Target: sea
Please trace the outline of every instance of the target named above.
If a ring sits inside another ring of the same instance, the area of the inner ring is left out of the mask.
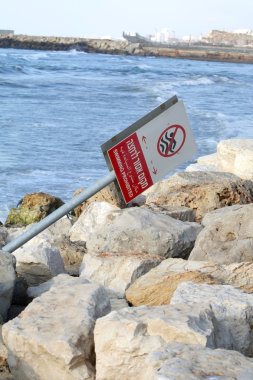
[[[253,138],[253,66],[248,64],[200,61],[166,58],[97,54],[85,53],[74,50],[62,52],[4,49],[0,50],[0,221],[4,221],[11,207],[15,207],[26,193],[43,192],[58,196],[65,201],[69,200],[75,190],[81,187],[87,187],[108,173],[100,146],[105,142],[162,103],[174,95],[184,102],[192,129],[198,146],[198,151],[191,161],[185,163],[175,170],[183,170],[198,157],[215,152],[219,140],[235,138]]]

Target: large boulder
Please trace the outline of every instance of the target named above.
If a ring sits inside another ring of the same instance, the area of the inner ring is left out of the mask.
[[[115,255],[105,253],[96,255],[87,254],[84,256],[82,265],[80,269],[80,277],[84,277],[92,282],[98,283],[114,291],[119,295],[123,297],[126,289],[128,288],[131,283],[154,267],[160,263],[162,259],[159,257],[155,258],[151,257],[150,258],[145,255]]]
[[[66,216],[64,216],[46,229],[38,235],[39,238],[50,242],[51,246],[59,252],[62,258],[65,268],[67,272],[74,275],[78,275],[80,266],[85,252],[85,248],[83,244],[78,244],[78,242],[70,242],[70,231],[74,223],[72,219]],[[7,228],[7,236],[6,243],[10,242],[16,238],[24,232],[30,228],[30,226],[25,227],[13,227]]]
[[[74,243],[84,242],[84,243],[88,240],[90,235],[98,225],[104,226],[106,222],[106,217],[110,212],[115,210],[119,210],[119,208],[107,202],[101,202],[97,201],[90,204],[87,207],[78,219],[70,230],[70,241]]]
[[[126,291],[126,298],[134,306],[148,305],[156,306],[165,304],[169,304],[172,296],[180,283],[187,281],[198,283],[217,284],[227,284],[241,289],[242,291],[252,293],[253,291],[253,263],[236,263],[228,265],[217,264],[212,262],[186,260],[169,258],[163,261],[157,266],[137,279],[130,285]]]
[[[17,207],[11,209],[9,214],[5,223],[6,226],[18,226],[16,227],[25,226],[37,222],[44,218],[58,208],[63,205],[63,201],[59,198],[45,193],[39,192],[41,193],[26,194]]]
[[[183,342],[189,344],[200,344],[203,346],[215,347],[214,338],[214,328],[212,322],[212,311],[208,308],[200,312],[198,307],[191,307],[183,305],[179,305],[175,307],[169,305],[157,307],[144,307],[123,309],[117,312],[112,312],[106,316],[97,320],[94,333],[96,356],[96,380],[113,380],[117,379],[126,380],[134,380],[144,378],[139,376],[147,369],[146,357],[152,352],[164,347],[170,342]]]
[[[224,140],[219,142],[217,146],[217,151],[216,153],[198,158],[197,164],[192,164],[186,169],[190,171],[197,170],[205,170],[229,172],[234,174],[241,178],[253,180],[253,139],[231,139],[229,140]]]
[[[253,209],[253,204],[247,205],[237,205],[218,210],[206,215],[206,216],[203,220],[203,224],[205,227],[198,236],[194,248],[191,253],[189,259],[192,260],[196,260],[213,261],[222,264],[227,264],[237,262],[253,262],[253,221],[252,217]]]
[[[63,282],[68,278],[68,274],[61,274],[41,284],[36,286],[32,286],[27,289],[27,294],[30,299],[32,299],[40,296],[44,293],[50,290],[52,286],[55,286],[62,283]],[[129,306],[126,300],[121,296],[120,296],[114,291],[110,289],[105,287],[109,300],[110,300],[111,310],[118,310]],[[83,284],[88,283],[86,284],[90,283],[88,280],[82,277],[81,279]]]
[[[253,182],[241,179],[233,174],[213,172],[181,172],[183,173],[178,173],[169,179],[157,183],[147,193],[146,204],[155,203],[161,205],[169,205],[190,207],[196,211],[196,220],[200,222],[206,213],[216,209],[235,204],[245,204],[253,202]]]
[[[124,208],[126,205],[124,201],[120,191],[119,192],[118,185],[113,182],[112,183],[108,185],[101,190],[86,201],[80,205],[75,208],[74,212],[76,217],[79,217],[83,211],[87,208],[87,206],[94,202],[106,202],[112,205],[116,206],[120,208]],[[80,194],[80,193],[86,189],[82,188],[79,188],[81,189],[76,190],[74,194],[74,196],[76,196]]]
[[[67,276],[66,278],[35,299],[27,307],[20,316],[6,323],[3,327],[3,339],[8,351],[8,362],[15,379],[29,380],[33,379],[46,380],[50,378],[56,380],[95,380],[95,360],[93,332],[96,319],[103,316],[110,311],[110,303],[105,289],[99,285],[89,284],[82,279]]]
[[[128,209],[112,211],[106,214],[103,223],[95,224],[93,229],[86,238],[87,251],[90,253],[97,253],[136,254],[147,254],[155,256],[170,257],[187,257],[191,250],[198,234],[202,227],[196,223],[183,222],[172,218],[166,215],[159,214],[143,208],[134,207]]]
[[[146,363],[146,367],[143,368],[143,372],[139,375],[138,380],[198,380],[202,379],[211,380],[230,380],[234,379],[241,380],[249,380],[253,378],[253,360],[235,351],[220,349],[213,350],[199,345],[188,345],[180,343],[169,344],[161,350],[151,353],[148,357]]]
[[[58,248],[56,248],[47,233],[41,233],[13,252],[16,259],[16,270],[18,274],[24,278],[29,286],[36,285],[40,284],[57,275],[61,273],[65,273],[64,264]]]
[[[142,207],[150,209],[151,211],[164,214],[176,219],[186,222],[195,222],[195,211],[192,209],[188,207],[181,206],[165,205],[161,205],[153,203],[149,203],[151,204],[144,204]]]
[[[0,319],[6,320],[7,316],[8,310],[11,304],[14,289],[15,281],[14,257],[11,254],[6,252],[0,251]]]
[[[210,275],[203,273],[199,271],[186,271],[182,273],[173,273],[162,275],[159,270],[146,275],[148,276],[143,276],[136,280],[126,291],[126,300],[134,306],[148,305],[153,306],[157,306],[162,305],[169,304],[172,297],[179,284],[183,282],[190,281],[197,283],[201,283],[214,284],[221,283]]]
[[[216,347],[221,348],[236,350],[247,356],[253,356],[253,341],[252,330],[253,308],[253,294],[246,294],[239,290],[229,285],[215,285],[199,284],[191,282],[184,282],[178,286],[171,299],[171,305],[179,305],[184,304],[193,307],[195,305],[202,306],[204,311],[208,305],[214,314],[213,322],[215,327],[215,341]]]

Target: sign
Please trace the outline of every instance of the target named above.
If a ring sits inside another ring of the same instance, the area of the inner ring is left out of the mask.
[[[128,203],[155,183],[164,177],[167,173],[192,157],[196,150],[196,146],[182,100],[178,101],[177,97],[174,97],[163,104],[106,143],[102,147],[109,168],[114,171],[123,196],[126,203]]]

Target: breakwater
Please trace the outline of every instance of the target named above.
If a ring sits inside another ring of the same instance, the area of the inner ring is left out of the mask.
[[[0,36],[0,48],[30,49],[37,50],[65,51],[73,49],[90,53],[118,54],[125,55],[153,56],[164,57],[212,61],[220,61],[241,63],[253,63],[253,48],[211,46],[191,45],[155,46],[147,45],[140,43],[132,43],[122,40],[98,39],[82,38],[60,37],[30,36],[24,35],[6,35]]]

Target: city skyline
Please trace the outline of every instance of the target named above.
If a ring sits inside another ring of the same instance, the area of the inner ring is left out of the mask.
[[[241,0],[238,7],[238,1],[232,0],[205,0],[205,2],[198,0],[179,0],[175,3],[171,3],[165,0],[157,0],[153,3],[142,0],[124,0],[95,0],[91,2],[80,0],[46,0],[42,1],[26,0],[14,0],[7,2],[0,0],[1,5],[0,24],[0,29],[13,29],[18,34],[79,37],[102,37],[109,36],[113,38],[122,38],[122,31],[137,32],[143,35],[153,34],[163,28],[168,28],[177,37],[181,38],[186,35],[198,36],[205,35],[214,29],[230,31],[238,29],[253,29],[252,15],[253,7],[252,0]]]

